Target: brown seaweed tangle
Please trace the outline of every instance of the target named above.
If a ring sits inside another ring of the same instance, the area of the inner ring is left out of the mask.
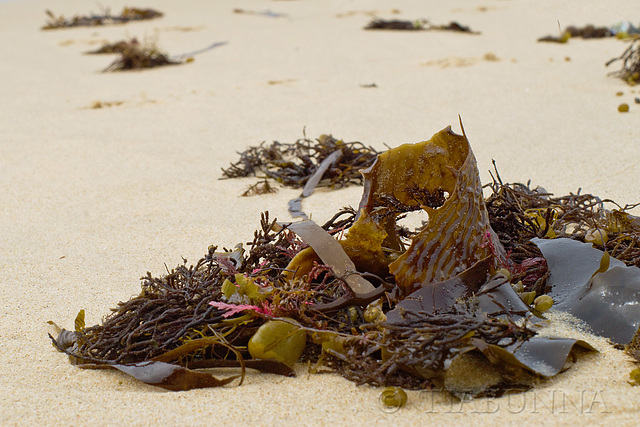
[[[378,151],[357,141],[347,142],[335,138],[330,135],[320,135],[315,142],[305,137],[293,143],[282,143],[275,141],[267,145],[265,141],[258,146],[250,147],[243,152],[239,152],[241,158],[222,171],[223,175],[222,179],[255,176],[264,176],[263,180],[272,179],[288,187],[303,188],[327,158],[337,151],[341,153],[339,159],[331,164],[326,171],[320,175],[321,179],[315,186],[320,187],[341,187],[351,185],[362,185],[363,180],[360,170],[369,166],[374,162]]]
[[[449,279],[489,255],[504,256],[504,251],[497,237],[491,228],[483,197],[482,189],[475,159],[466,136],[456,134],[448,127],[433,136],[430,140],[415,144],[406,144],[383,153],[371,167],[364,171],[365,186],[358,220],[351,230],[363,225],[369,215],[388,234],[382,246],[401,252],[403,248],[399,237],[396,233],[396,214],[423,208],[430,218],[427,224],[413,239],[410,248],[388,266],[391,274],[395,275],[397,285],[407,291],[420,284]]]
[[[135,37],[128,42],[126,42],[118,47],[120,56],[107,67],[104,72],[132,70],[151,68],[168,65],[176,65],[181,64],[184,62],[171,59],[168,55],[158,49],[154,43],[150,42],[140,43]]]
[[[622,68],[618,71],[611,73],[611,75],[621,79],[631,86],[640,83],[640,40],[636,39],[623,53],[620,57],[614,58],[608,61],[605,65],[608,66],[617,61],[622,61]]]

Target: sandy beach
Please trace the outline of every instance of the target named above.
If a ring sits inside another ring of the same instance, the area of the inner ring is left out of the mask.
[[[101,4],[117,14],[124,6],[151,7],[165,13],[162,18],[128,24],[43,31],[47,9],[64,16],[100,12],[97,5],[77,0],[29,0],[0,3],[0,93],[2,118],[0,138],[0,425],[419,425],[514,425],[518,424],[637,425],[639,388],[629,386],[630,358],[603,339],[581,331],[552,312],[557,334],[586,340],[600,352],[583,356],[568,370],[522,394],[461,404],[438,391],[410,391],[408,405],[390,414],[380,408],[378,387],[358,386],[335,374],[310,375],[306,365],[298,365],[296,379],[250,372],[243,385],[172,393],[140,383],[116,371],[80,370],[50,344],[48,320],[71,329],[78,310],[86,309],[87,325],[97,324],[118,303],[140,293],[140,277],[149,272],[157,277],[186,259],[196,262],[212,244],[229,247],[252,238],[263,210],[282,220],[290,219],[286,203],[301,191],[281,187],[276,194],[240,197],[255,178],[220,180],[222,169],[238,158],[237,152],[263,141],[293,142],[305,135],[313,140],[323,133],[372,146],[378,150],[427,139],[448,125],[460,134],[459,114],[474,152],[483,183],[488,183],[494,159],[504,182],[530,182],[558,195],[580,190],[625,204],[640,202],[640,143],[640,90],[606,74],[620,67],[603,65],[629,45],[614,38],[592,40],[572,39],[568,44],[536,43],[539,37],[558,34],[558,25],[611,25],[626,19],[638,25],[638,0],[592,1],[457,0],[453,1],[288,0],[110,2]],[[102,73],[115,57],[83,54],[103,44],[131,37],[153,42],[172,57],[196,51],[221,41],[227,43],[194,56],[194,62],[142,71]],[[306,212],[319,222],[331,217],[341,206],[358,204],[363,188],[350,187],[338,190],[320,189],[303,203]],[[481,34],[434,31],[364,31],[374,16],[387,19],[428,20],[437,25],[457,21]],[[628,103],[629,113],[617,112],[620,103]]]

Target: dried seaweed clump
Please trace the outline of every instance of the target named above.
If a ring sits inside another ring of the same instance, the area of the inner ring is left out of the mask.
[[[623,80],[628,84],[633,86],[640,83],[640,40],[635,40],[623,53],[620,57],[612,59],[605,64],[608,66],[617,61],[622,61],[622,66],[620,70],[610,74]]]
[[[324,186],[339,187],[353,184],[361,185],[363,180],[360,170],[369,166],[374,162],[378,151],[359,142],[345,142],[328,135],[322,135],[315,141],[310,140],[305,137],[291,144],[285,144],[275,141],[268,145],[264,142],[258,146],[251,147],[240,153],[240,159],[228,168],[222,170],[223,178],[233,178],[264,175],[265,179],[250,188],[244,195],[260,194],[273,191],[273,186],[267,184],[267,179],[272,179],[286,186],[296,188],[302,188],[318,169],[323,161],[337,151],[341,153],[339,159],[330,166],[323,174],[318,186]]]
[[[62,15],[57,16],[49,10],[46,10],[46,13],[49,18],[48,22],[41,28],[45,30],[83,26],[97,26],[118,24],[122,24],[133,21],[147,20],[162,17],[164,13],[151,9],[132,8],[124,7],[120,15],[112,15],[108,9],[102,14],[92,14],[88,16],[77,15],[70,18],[66,18]]]
[[[121,55],[109,65],[104,71],[107,72],[114,71],[137,70],[168,65],[177,65],[183,63],[172,59],[166,54],[160,51],[154,43],[140,43],[135,37],[128,42],[121,42],[109,48],[118,52]]]

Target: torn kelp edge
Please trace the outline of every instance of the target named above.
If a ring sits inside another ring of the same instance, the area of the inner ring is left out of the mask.
[[[603,336],[619,344],[628,344],[640,326],[640,268],[629,266],[601,251],[594,248],[589,244],[565,238],[558,238],[549,240],[535,238],[531,241],[539,247],[548,263],[550,274],[547,284],[552,288],[548,294],[554,299],[554,308],[567,312],[586,322],[595,334]],[[609,265],[602,267],[603,258],[609,258]]]

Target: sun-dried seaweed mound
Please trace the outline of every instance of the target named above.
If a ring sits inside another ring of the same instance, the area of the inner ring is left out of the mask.
[[[622,65],[621,70],[611,73],[611,75],[621,79],[631,86],[640,83],[640,40],[636,39],[623,53],[620,57],[612,59],[606,63],[606,67],[617,61],[622,61]]]
[[[49,10],[45,10],[49,19],[42,29],[44,30],[85,26],[97,26],[118,24],[122,24],[133,21],[147,20],[162,17],[164,13],[151,9],[131,8],[125,7],[120,15],[112,15],[108,9],[102,14],[92,14],[88,16],[77,15],[67,19],[63,15],[57,16]]]
[[[140,43],[135,37],[128,42],[121,44],[117,47],[120,56],[109,65],[104,71],[107,72],[116,71],[137,70],[168,65],[176,65],[184,63],[170,59],[168,55],[162,52],[152,43]]]
[[[286,186],[296,188],[302,188],[318,169],[323,161],[337,151],[341,152],[339,160],[330,166],[322,175],[322,180],[318,183],[319,187],[339,187],[353,184],[361,185],[363,181],[360,170],[369,166],[374,162],[378,151],[359,142],[347,142],[334,138],[330,135],[322,135],[315,141],[304,138],[290,144],[285,144],[275,141],[268,145],[264,142],[258,146],[251,147],[240,153],[240,159],[228,168],[222,170],[223,175],[222,179],[264,175],[268,179],[272,179]]]

